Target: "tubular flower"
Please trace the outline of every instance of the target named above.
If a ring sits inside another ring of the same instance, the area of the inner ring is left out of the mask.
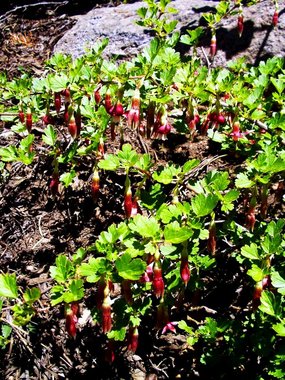
[[[171,130],[171,126],[168,122],[168,117],[166,109],[163,107],[162,106],[157,115],[156,120],[154,124],[153,133],[153,137],[156,138],[160,138],[163,140],[165,140],[167,135],[169,134]]]
[[[102,328],[104,333],[108,333],[111,330],[112,326],[112,320],[111,315],[112,311],[111,306],[111,299],[109,295],[110,293],[109,284],[106,284],[105,286],[104,293],[104,297],[102,305]]]
[[[210,46],[210,54],[212,58],[216,55],[217,49],[217,43],[215,31],[213,31],[212,34]]]
[[[191,275],[190,269],[188,261],[188,257],[186,258],[181,258],[180,270],[180,274],[181,278],[185,285],[186,287],[190,279],[190,275]]]
[[[138,347],[138,339],[139,335],[138,328],[136,325],[135,327],[131,327],[129,330],[128,337],[128,351],[133,351],[131,352],[135,353]]]
[[[66,330],[71,337],[75,338],[76,336],[76,325],[78,320],[79,310],[79,306],[78,302],[72,302],[70,305],[68,304],[65,305],[65,310],[66,326]]]
[[[129,177],[128,176],[126,177],[125,186],[124,205],[124,207],[126,218],[130,218],[132,213],[133,204],[132,199],[132,193],[130,181]]]
[[[207,244],[207,248],[209,252],[213,255],[215,255],[216,249],[216,225],[214,220],[213,219],[210,223],[209,230],[209,236]]]
[[[127,116],[128,126],[133,128],[134,129],[138,129],[140,121],[140,93],[138,89],[136,89],[133,96],[132,101],[131,108],[129,111]]]
[[[57,115],[60,111],[61,107],[61,96],[60,92],[55,92],[54,95],[54,106],[57,113]]]
[[[233,129],[231,133],[230,132],[230,137],[231,135],[233,139],[236,143],[241,137],[242,139],[245,135],[245,133],[241,132],[240,129],[240,125],[238,121],[237,121],[233,123]]]
[[[31,132],[32,128],[32,113],[30,107],[28,107],[26,114],[26,128],[29,133]]]
[[[92,197],[94,201],[97,200],[100,188],[100,180],[99,173],[97,169],[95,169],[93,173],[91,187],[91,191]]]
[[[238,19],[237,26],[239,37],[241,37],[243,32],[244,26],[244,18],[242,13],[238,15]]]
[[[153,278],[152,282],[154,294],[157,298],[162,297],[164,293],[164,281],[162,275],[162,270],[160,260],[154,262],[153,271]]]
[[[278,9],[276,6],[272,19],[272,24],[275,28],[277,26],[278,22],[278,21],[279,16]]]

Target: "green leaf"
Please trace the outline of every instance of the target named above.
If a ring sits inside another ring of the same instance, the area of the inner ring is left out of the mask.
[[[10,298],[17,298],[18,296],[18,289],[16,279],[16,275],[14,274],[1,274],[0,277],[0,296]]]
[[[138,258],[134,259],[132,259],[131,255],[127,253],[126,253],[116,260],[115,265],[119,275],[123,278],[125,279],[132,280],[138,280],[144,272],[146,268],[146,264],[145,262]]]
[[[255,103],[260,101],[260,99],[264,90],[263,86],[260,86],[250,90],[248,97],[243,102],[245,106],[249,107],[249,109],[251,109],[256,108],[256,107]]]
[[[160,184],[156,183],[150,187],[150,189],[141,191],[141,199],[142,205],[148,209],[152,210],[155,209],[157,210],[165,200],[166,197],[164,193]]]
[[[98,166],[100,168],[104,170],[116,171],[119,167],[120,165],[120,161],[118,157],[114,155],[109,154],[106,154],[104,159],[99,161]]]
[[[271,276],[272,285],[276,288],[277,288],[277,290],[280,294],[285,295],[285,279],[277,272],[273,272]]]
[[[232,189],[230,190],[225,194],[223,198],[223,202],[232,202],[236,200],[239,196],[240,192],[238,190]]]
[[[10,146],[8,147],[0,148],[0,157],[2,161],[7,162],[11,162],[16,161],[18,160],[18,156],[16,147],[14,146]]]
[[[83,282],[81,279],[75,279],[71,281],[68,287],[68,290],[64,293],[63,298],[64,302],[69,303],[76,301],[78,301],[84,297],[84,293]]]
[[[12,327],[8,325],[4,324],[1,327],[1,333],[2,337],[6,339],[10,336],[12,331]]]
[[[171,183],[176,176],[181,172],[181,168],[177,168],[174,165],[166,166],[166,167],[160,171],[159,170],[154,172],[153,175],[153,179],[158,182],[166,185]]]
[[[44,142],[48,145],[53,147],[55,145],[57,137],[57,135],[56,131],[52,125],[48,125],[44,130],[44,133],[42,137]]]
[[[254,181],[250,180],[247,176],[247,175],[243,173],[239,173],[237,176],[236,181],[235,179],[235,184],[237,188],[250,188],[254,185]]]
[[[135,164],[136,168],[147,171],[150,169],[153,164],[151,156],[148,154],[144,154],[140,156],[138,160]]]
[[[66,75],[62,74],[61,76],[57,75],[53,77],[50,79],[51,89],[55,92],[59,92],[63,90],[67,87],[68,82],[68,78]]]
[[[253,264],[251,268],[251,269],[248,270],[247,274],[256,282],[257,282],[261,281],[264,277],[264,273],[262,269],[255,264]]]
[[[271,77],[271,81],[280,95],[281,95],[285,87],[285,80],[284,75],[282,76],[279,75],[278,78]]]
[[[187,174],[188,173],[199,165],[200,161],[197,159],[193,159],[188,161],[183,165],[183,170],[182,168],[183,174]]]
[[[99,258],[95,258],[91,257],[88,262],[89,263],[82,263],[80,267],[78,268],[78,272],[81,276],[85,276],[87,281],[88,282],[93,283],[98,282],[102,275],[103,275],[109,272],[110,270],[110,264],[106,259],[101,257]]]
[[[268,235],[266,235],[264,239],[265,240],[261,242],[261,246],[265,253],[268,255],[276,253],[279,249],[282,241],[282,236],[280,235],[274,236],[273,238]]]
[[[192,230],[188,227],[184,226],[180,226],[178,222],[174,221],[173,223],[170,223],[166,225],[164,231],[164,235],[165,241],[169,243],[178,244],[188,240],[193,234]]]
[[[269,315],[274,316],[276,315],[276,304],[275,297],[273,293],[269,291],[262,291],[260,301],[261,301],[261,305],[259,307],[260,310],[265,313]]]
[[[77,264],[81,263],[84,259],[87,253],[87,249],[86,251],[85,249],[81,247],[82,248],[77,249],[77,250],[73,256],[72,254],[72,261],[76,264]]]
[[[142,7],[138,9],[137,12],[138,16],[143,19],[145,18],[148,10],[148,8],[144,7]]]
[[[285,337],[285,326],[284,321],[282,324],[281,322],[276,324],[272,325],[273,330],[280,336]]]
[[[167,34],[170,34],[175,28],[178,22],[177,20],[173,20],[168,23],[165,23],[164,25],[164,29]]]
[[[193,334],[193,328],[187,325],[186,321],[183,320],[179,321],[178,326],[178,327],[187,333],[191,334],[192,332]]]
[[[199,194],[192,198],[191,203],[193,211],[198,217],[200,217],[208,215],[213,211],[217,204],[219,199],[216,195],[209,194],[207,195],[203,194]]]
[[[217,14],[221,15],[219,16],[224,16],[227,12],[229,8],[229,2],[227,1],[220,1],[216,7]]]
[[[25,301],[25,302],[30,303],[32,303],[31,304],[40,299],[41,293],[40,289],[35,287],[36,288],[27,289],[25,293],[24,292],[23,297]]]
[[[277,236],[281,234],[285,224],[285,220],[283,219],[279,219],[277,222],[273,221],[272,221],[267,225],[266,232],[272,237],[273,237]]]
[[[122,327],[119,329],[112,329],[107,335],[108,339],[114,339],[116,341],[123,341],[125,339],[126,335],[126,327]]]
[[[73,168],[70,172],[63,173],[60,177],[60,183],[61,181],[64,185],[64,187],[66,187],[70,186],[73,181],[76,177],[76,172]]]
[[[65,290],[64,286],[60,285],[57,285],[53,286],[50,293],[51,305],[54,306],[62,302],[63,302]]]
[[[160,252],[161,252],[163,256],[171,255],[173,253],[177,250],[177,246],[174,246],[170,244],[164,244],[166,245],[161,245],[160,248]]]
[[[121,151],[118,152],[118,155],[117,155],[123,167],[127,168],[126,169],[131,167],[135,165],[139,160],[139,155],[135,152],[137,151],[133,150],[131,145],[129,144],[124,144]]]
[[[34,140],[34,136],[33,134],[29,134],[29,135],[22,139],[20,143],[20,147],[19,145],[20,150],[22,150],[26,152],[29,150]]]
[[[221,209],[223,212],[227,212],[233,210],[234,206],[233,202],[237,199],[238,199],[240,193],[238,190],[232,189],[233,190],[229,190],[229,192],[224,195],[222,201],[222,205]]]
[[[182,35],[180,41],[182,43],[189,45],[194,45],[198,43],[199,41],[200,36],[204,33],[204,29],[201,27],[197,27],[196,29],[192,30],[187,30],[188,35]]]
[[[205,176],[204,180],[201,181],[202,185],[205,184],[205,186],[209,189],[213,189],[217,191],[217,192],[226,190],[230,182],[228,172],[219,172],[214,170],[210,172]]]
[[[245,257],[254,260],[259,260],[260,258],[258,251],[258,247],[257,246],[255,243],[251,243],[250,245],[246,245],[241,248],[241,254]]]
[[[67,281],[70,277],[74,275],[74,269],[73,265],[71,261],[69,261],[65,255],[59,255],[56,259],[56,266],[52,266],[50,267],[50,271],[51,277],[56,280],[55,281],[59,283],[63,283]]]
[[[138,214],[132,220],[129,224],[129,228],[143,237],[155,238],[155,237],[159,236],[160,228],[160,226],[155,218],[153,217],[148,218],[148,217]]]

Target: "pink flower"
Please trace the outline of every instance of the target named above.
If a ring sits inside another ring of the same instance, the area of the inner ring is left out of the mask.
[[[154,263],[153,262],[147,266],[145,273],[141,276],[140,281],[141,282],[143,283],[148,282],[152,282],[153,280],[153,267]]]
[[[234,141],[238,141],[239,139],[244,137],[244,132],[243,134],[240,130],[240,126],[239,122],[235,122],[233,125],[233,129],[231,134],[230,132],[230,136],[232,136]]]
[[[179,322],[169,322],[163,327],[162,332],[162,334],[164,334],[168,331],[170,331],[176,333],[176,330],[175,325],[179,324],[177,323]]]
[[[137,129],[139,125],[140,119],[140,111],[137,109],[130,109],[127,115],[128,126],[134,128],[132,129]]]

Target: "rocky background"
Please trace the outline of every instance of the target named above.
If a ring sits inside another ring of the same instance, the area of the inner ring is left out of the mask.
[[[105,52],[106,56],[123,59],[134,55],[149,43],[151,37],[150,33],[134,23],[138,18],[136,10],[146,4],[140,1],[136,1],[116,6],[109,6],[96,7],[85,14],[74,16],[76,23],[57,43],[54,48],[55,52],[71,53],[74,58],[80,56],[99,39],[103,37],[109,37],[109,44]],[[285,35],[284,31],[285,25],[284,2],[279,0],[279,19],[277,28],[272,27],[272,18],[274,11],[274,5],[272,0],[261,0],[258,4],[244,9],[244,32],[241,38],[237,34],[237,16],[230,17],[222,21],[217,31],[218,50],[214,65],[224,65],[227,61],[240,56],[246,56],[251,64],[257,63],[261,60],[271,56],[285,56]],[[185,33],[187,29],[193,29],[200,25],[206,25],[202,16],[205,12],[212,11],[219,1],[207,0],[173,0],[171,5],[179,11],[174,17],[179,21],[178,29]],[[206,35],[200,44],[208,52],[210,41],[210,35]],[[203,57],[200,46],[199,54]]]

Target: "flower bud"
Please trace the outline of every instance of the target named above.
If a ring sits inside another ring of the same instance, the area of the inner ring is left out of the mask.
[[[54,106],[57,113],[58,114],[59,114],[61,107],[61,96],[60,92],[55,92],[54,97]]]
[[[72,138],[75,139],[78,135],[78,128],[76,124],[75,117],[72,115],[70,118],[68,125],[68,130]]]
[[[22,109],[22,108],[19,107],[18,115],[20,122],[24,123],[25,121],[25,115]]]
[[[26,114],[26,128],[29,133],[31,132],[32,128],[32,113],[30,107],[28,107]]]
[[[217,34],[213,33],[211,38],[210,49],[210,54],[212,58],[216,55],[217,49],[216,39],[216,35]]]
[[[106,285],[104,291],[104,297],[102,305],[102,325],[103,333],[106,333],[110,331],[112,327],[112,323],[111,314],[112,311],[111,306],[111,299],[109,295],[110,292],[108,283]]]
[[[279,15],[278,13],[278,9],[275,9],[275,11],[272,18],[272,24],[275,28],[276,27],[278,23],[278,19]]]
[[[207,248],[210,254],[211,253],[214,257],[216,250],[216,225],[214,220],[213,219],[210,223],[209,230],[209,236],[207,244]]]
[[[107,112],[109,113],[110,109],[112,108],[111,95],[110,90],[108,89],[105,94],[105,96],[104,105]]]
[[[132,199],[132,193],[130,181],[129,177],[128,176],[126,177],[125,186],[124,205],[124,207],[126,218],[130,218],[131,216],[133,204]]]
[[[161,264],[160,260],[154,262],[153,271],[153,278],[152,283],[153,287],[154,295],[158,298],[162,297],[164,293],[164,281],[162,277],[162,271]]]
[[[188,259],[188,256],[187,258],[183,258],[182,256],[181,260],[180,269],[180,274],[181,278],[185,285],[186,287],[188,283],[189,282],[191,273],[190,270]]]
[[[237,26],[239,37],[241,37],[243,32],[244,26],[244,19],[243,14],[239,14],[238,19]]]
[[[92,197],[95,202],[97,200],[100,188],[100,180],[99,173],[97,169],[95,169],[93,173],[92,179],[91,190]]]
[[[136,327],[132,327],[129,329],[128,338],[128,351],[133,351],[131,352],[135,353],[138,347],[138,339],[139,335],[138,331],[138,327],[134,326]]]

